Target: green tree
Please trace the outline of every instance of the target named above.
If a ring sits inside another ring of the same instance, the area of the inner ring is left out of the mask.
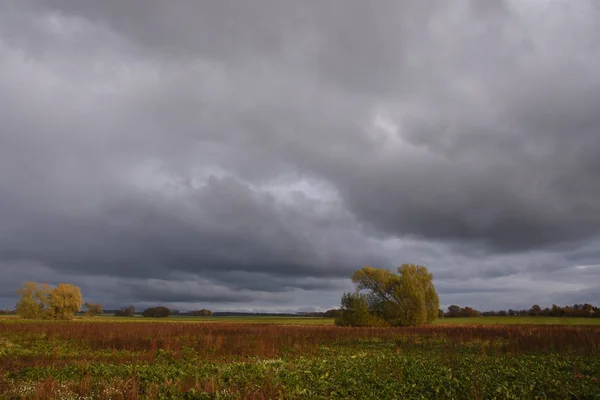
[[[162,318],[167,317],[170,315],[170,311],[168,308],[161,306],[157,307],[148,308],[141,314],[145,317],[156,318]]]
[[[462,316],[462,311],[463,311],[460,306],[456,305],[452,305],[448,307],[448,311],[447,316],[450,317],[458,317]]]
[[[541,315],[542,311],[541,307],[539,305],[535,304],[536,305],[533,305],[529,312],[530,315],[533,316],[537,316]]]
[[[207,309],[203,309],[199,310],[196,310],[192,312],[192,316],[212,316],[213,314],[213,312]]]
[[[370,311],[368,301],[367,295],[359,293],[344,293],[342,297],[340,315],[335,319],[335,324],[339,326],[384,326],[389,324],[387,322]]]
[[[407,326],[433,322],[438,317],[439,301],[438,296],[432,281],[433,277],[426,267],[410,264],[404,264],[398,268],[398,273],[394,273],[388,270],[365,267],[355,272],[352,279],[356,287],[355,293],[345,293],[342,299],[342,312],[337,321],[338,325],[364,326],[383,323],[394,326]]]
[[[336,318],[340,316],[341,314],[341,310],[339,309],[329,309],[324,313],[324,317],[329,318]]]

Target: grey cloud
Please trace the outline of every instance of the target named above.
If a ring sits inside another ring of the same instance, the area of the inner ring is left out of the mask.
[[[322,307],[318,300],[300,294],[313,291],[329,305],[353,270],[365,264],[389,268],[406,261],[430,265],[448,299],[476,301],[487,291],[503,305],[527,294],[526,284],[545,273],[569,283],[562,271],[574,262],[600,263],[597,238],[600,233],[600,170],[599,11],[592,1],[549,5],[542,10],[532,3],[511,1],[419,1],[343,2],[231,1],[208,3],[182,0],[173,4],[151,0],[140,5],[129,1],[25,0],[7,5],[0,17],[0,242],[0,261],[7,265],[28,261],[40,263],[50,277],[128,281],[109,295],[140,302],[241,302],[268,307],[285,300],[306,308]],[[222,289],[219,294],[186,285],[186,279],[205,280]],[[515,290],[502,285],[495,289],[470,278],[517,282]],[[534,285],[539,296],[560,297]],[[36,274],[16,270],[16,281]]]

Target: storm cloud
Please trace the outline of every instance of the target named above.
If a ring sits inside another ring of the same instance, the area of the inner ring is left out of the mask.
[[[164,304],[180,308],[287,310],[336,307],[342,291],[350,289],[349,276],[362,265],[392,268],[406,262],[426,264],[434,274],[442,304],[461,304],[482,308],[527,307],[534,303],[600,302],[600,200],[600,9],[593,0],[544,2],[535,0],[379,1],[172,1],[23,0],[3,3],[0,14],[0,270],[0,306],[13,307],[16,288],[26,280],[79,283],[86,298],[111,306]]]

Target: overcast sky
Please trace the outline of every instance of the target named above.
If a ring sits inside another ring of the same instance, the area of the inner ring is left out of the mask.
[[[405,262],[425,265],[433,272],[442,305],[459,304],[488,310],[600,301],[600,8],[596,0],[401,0],[213,1],[183,0],[0,0],[0,307],[14,307],[16,289],[26,280],[51,283],[68,282],[81,286],[85,299],[109,307],[163,305],[183,309],[296,311],[337,307],[354,271],[363,266],[394,268]]]

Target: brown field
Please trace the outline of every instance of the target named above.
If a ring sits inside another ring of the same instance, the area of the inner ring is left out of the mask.
[[[448,398],[474,398],[471,391],[464,395],[464,387],[473,388],[473,364],[476,372],[488,368],[509,374],[515,369],[531,370],[533,364],[542,371],[548,367],[547,376],[558,373],[557,382],[570,382],[568,390],[593,394],[596,386],[600,397],[600,364],[600,326],[468,325],[439,325],[405,328],[343,328],[332,326],[291,326],[266,324],[214,323],[107,322],[25,323],[0,324],[0,398],[17,398],[20,392],[24,398],[51,398],[61,390],[72,394],[72,398],[158,398],[162,396],[185,396],[189,398],[267,398],[281,392],[285,398],[298,398],[360,397],[385,398],[386,390],[403,390],[403,381],[394,376],[416,374],[422,366],[441,382],[454,376],[442,389]],[[492,373],[488,384],[481,377],[476,389],[484,394],[498,383]],[[368,386],[360,384],[363,375],[382,382],[367,393]],[[301,373],[302,368],[325,379],[316,383]],[[422,391],[439,381],[428,376],[423,376]],[[354,376],[355,388],[345,382],[349,375]],[[527,394],[519,385],[513,393]],[[105,395],[108,386],[114,389],[113,395]],[[231,376],[227,373],[233,368],[241,371]],[[314,395],[304,397],[302,389]],[[569,360],[566,368],[560,361]],[[328,372],[320,374],[325,366]]]

